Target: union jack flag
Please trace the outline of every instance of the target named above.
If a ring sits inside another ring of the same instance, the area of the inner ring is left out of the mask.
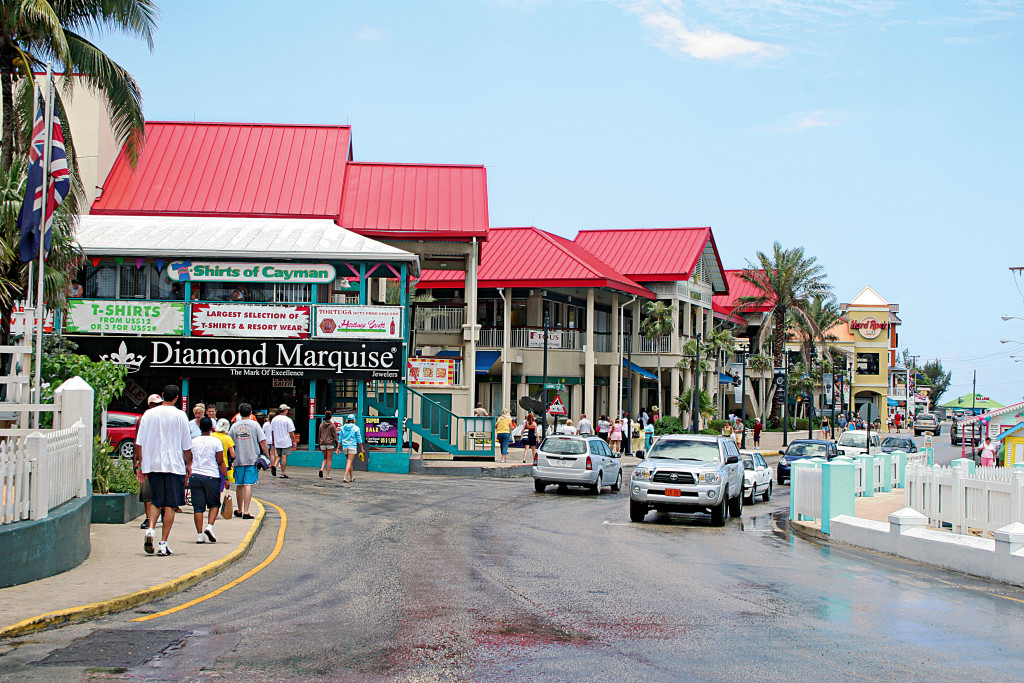
[[[43,108],[37,105],[29,154],[30,165],[26,186],[26,194],[17,222],[20,232],[20,254],[23,262],[29,262],[39,256],[39,225],[43,222],[44,254],[48,254],[52,239],[52,227],[55,211],[70,191],[70,178],[61,125],[55,115],[53,119],[51,145],[50,178],[44,221],[40,220],[43,207],[43,169],[46,140]]]

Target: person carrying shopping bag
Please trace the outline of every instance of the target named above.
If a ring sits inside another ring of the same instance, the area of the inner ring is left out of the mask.
[[[501,462],[507,462],[508,449],[513,425],[508,409],[503,409],[500,415],[495,422],[495,433],[500,446],[501,458]]]

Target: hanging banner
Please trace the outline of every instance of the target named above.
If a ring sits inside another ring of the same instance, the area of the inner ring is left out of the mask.
[[[528,347],[533,348],[544,348],[544,330],[529,330]],[[562,331],[548,331],[547,335],[548,345],[549,348],[561,348],[562,342]]]
[[[118,334],[183,335],[185,302],[165,301],[123,301],[76,299],[69,299],[65,330],[68,334]]]
[[[227,304],[192,304],[191,309],[191,327],[192,335],[198,337],[300,338],[309,337],[310,306],[306,305],[247,304],[229,303]]]
[[[402,307],[384,306],[315,306],[315,324],[312,336],[320,338],[400,339],[402,334]]]
[[[292,340],[270,341],[192,337],[169,339],[77,336],[71,338],[79,345],[79,352],[96,360],[108,360],[123,367],[131,374],[142,372],[142,377],[154,372],[182,377],[212,377],[221,379],[236,377],[299,378],[371,380],[401,380],[402,347],[398,342],[378,342]]]
[[[277,263],[224,262],[174,261],[167,264],[167,275],[170,280],[181,282],[189,281],[204,282],[209,281],[303,283],[332,283],[335,279],[335,270],[332,265],[300,263],[293,264]]]
[[[455,360],[444,358],[417,358],[408,360],[408,384],[413,385],[453,385],[455,381]]]
[[[25,332],[27,322],[29,326],[28,329],[30,334],[34,332],[34,327],[36,319],[33,310],[26,315],[25,306],[24,300],[16,302],[12,313],[10,331],[14,334],[20,334]],[[54,315],[53,311],[45,310],[44,315],[44,325],[43,329],[44,333],[52,333],[54,330]]]
[[[824,403],[827,406],[831,406],[833,402],[834,385],[832,373],[823,373],[822,378],[823,387]]]
[[[364,420],[364,442],[367,447],[375,447],[396,446],[398,442],[398,422],[397,418],[382,417],[366,417]]]

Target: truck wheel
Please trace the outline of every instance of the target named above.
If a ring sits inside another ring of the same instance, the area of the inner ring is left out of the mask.
[[[712,508],[711,513],[711,519],[712,525],[720,527],[725,525],[726,515],[727,499],[723,498],[718,505]]]
[[[535,490],[537,493],[541,493],[545,492],[547,486],[543,481],[539,480],[534,481],[535,486]]]
[[[729,499],[729,514],[734,518],[738,518],[741,516],[743,507],[743,500],[742,489],[739,495],[734,498]]]
[[[629,514],[632,522],[643,522],[648,511],[646,504],[638,502],[639,501],[630,500]]]

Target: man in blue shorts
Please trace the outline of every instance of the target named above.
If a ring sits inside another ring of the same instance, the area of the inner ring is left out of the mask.
[[[187,475],[191,473],[192,455],[192,444],[187,415],[174,406],[180,395],[180,389],[175,385],[166,385],[162,393],[163,403],[146,411],[139,423],[136,439],[134,457],[152,491],[152,506],[149,512],[149,525],[144,542],[144,551],[153,555],[156,524],[161,512],[163,516],[161,539],[156,550],[156,555],[167,556],[173,554],[167,543],[175,516],[175,508],[185,504],[185,482]]]
[[[249,511],[253,486],[258,484],[258,473],[256,461],[261,452],[266,457],[268,450],[264,430],[253,417],[251,405],[243,402],[239,407],[240,419],[230,427],[229,435],[235,444],[234,476],[236,485],[236,507],[235,516],[245,519],[255,519]]]

